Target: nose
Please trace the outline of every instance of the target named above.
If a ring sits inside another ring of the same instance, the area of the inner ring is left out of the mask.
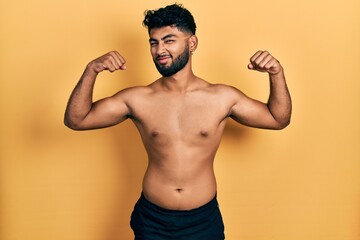
[[[159,56],[164,55],[162,54],[166,53],[164,45],[162,42],[159,42],[157,45],[156,51],[156,55]]]

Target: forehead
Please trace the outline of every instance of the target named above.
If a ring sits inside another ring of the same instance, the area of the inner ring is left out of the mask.
[[[166,26],[164,27],[151,29],[149,34],[150,38],[155,39],[161,39],[166,36],[171,35],[182,37],[188,36],[189,34],[179,30],[177,27],[173,26]]]

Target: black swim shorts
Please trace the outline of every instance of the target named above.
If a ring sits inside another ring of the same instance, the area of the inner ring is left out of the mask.
[[[130,225],[134,232],[135,236],[135,240],[222,240],[225,238],[224,233],[224,225],[216,197],[206,204],[198,208],[191,210],[168,210],[160,207],[150,202],[142,195],[135,205],[133,212],[132,212]]]

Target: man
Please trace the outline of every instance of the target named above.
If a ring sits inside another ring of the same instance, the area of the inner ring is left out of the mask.
[[[289,125],[291,112],[291,100],[285,81],[283,68],[273,56],[265,51],[258,51],[251,58],[247,68],[268,73],[270,78],[270,97],[266,104],[250,98],[236,88],[221,84],[211,84],[193,74],[192,67],[192,54],[196,49],[198,40],[195,34],[196,27],[192,14],[181,5],[174,4],[154,11],[147,11],[143,23],[148,29],[150,49],[155,65],[162,77],[148,85],[124,89],[112,96],[93,102],[92,97],[93,89],[96,78],[99,73],[106,70],[111,72],[126,69],[125,59],[116,51],[110,52],[90,62],[87,66],[71,96],[65,114],[65,124],[70,128],[76,130],[84,130],[102,128],[115,125],[129,118],[137,127],[148,155],[148,165],[143,181],[143,191],[139,200],[136,204],[131,217],[131,226],[137,239],[186,239],[215,240],[224,239],[224,228],[216,197],[217,191],[213,163],[226,122],[229,117],[242,124],[253,127],[271,129],[281,129]]]

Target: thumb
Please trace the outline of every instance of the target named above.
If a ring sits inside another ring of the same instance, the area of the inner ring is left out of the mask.
[[[249,63],[247,67],[249,68],[247,69],[253,70],[254,69],[254,65],[253,67],[252,63]]]

